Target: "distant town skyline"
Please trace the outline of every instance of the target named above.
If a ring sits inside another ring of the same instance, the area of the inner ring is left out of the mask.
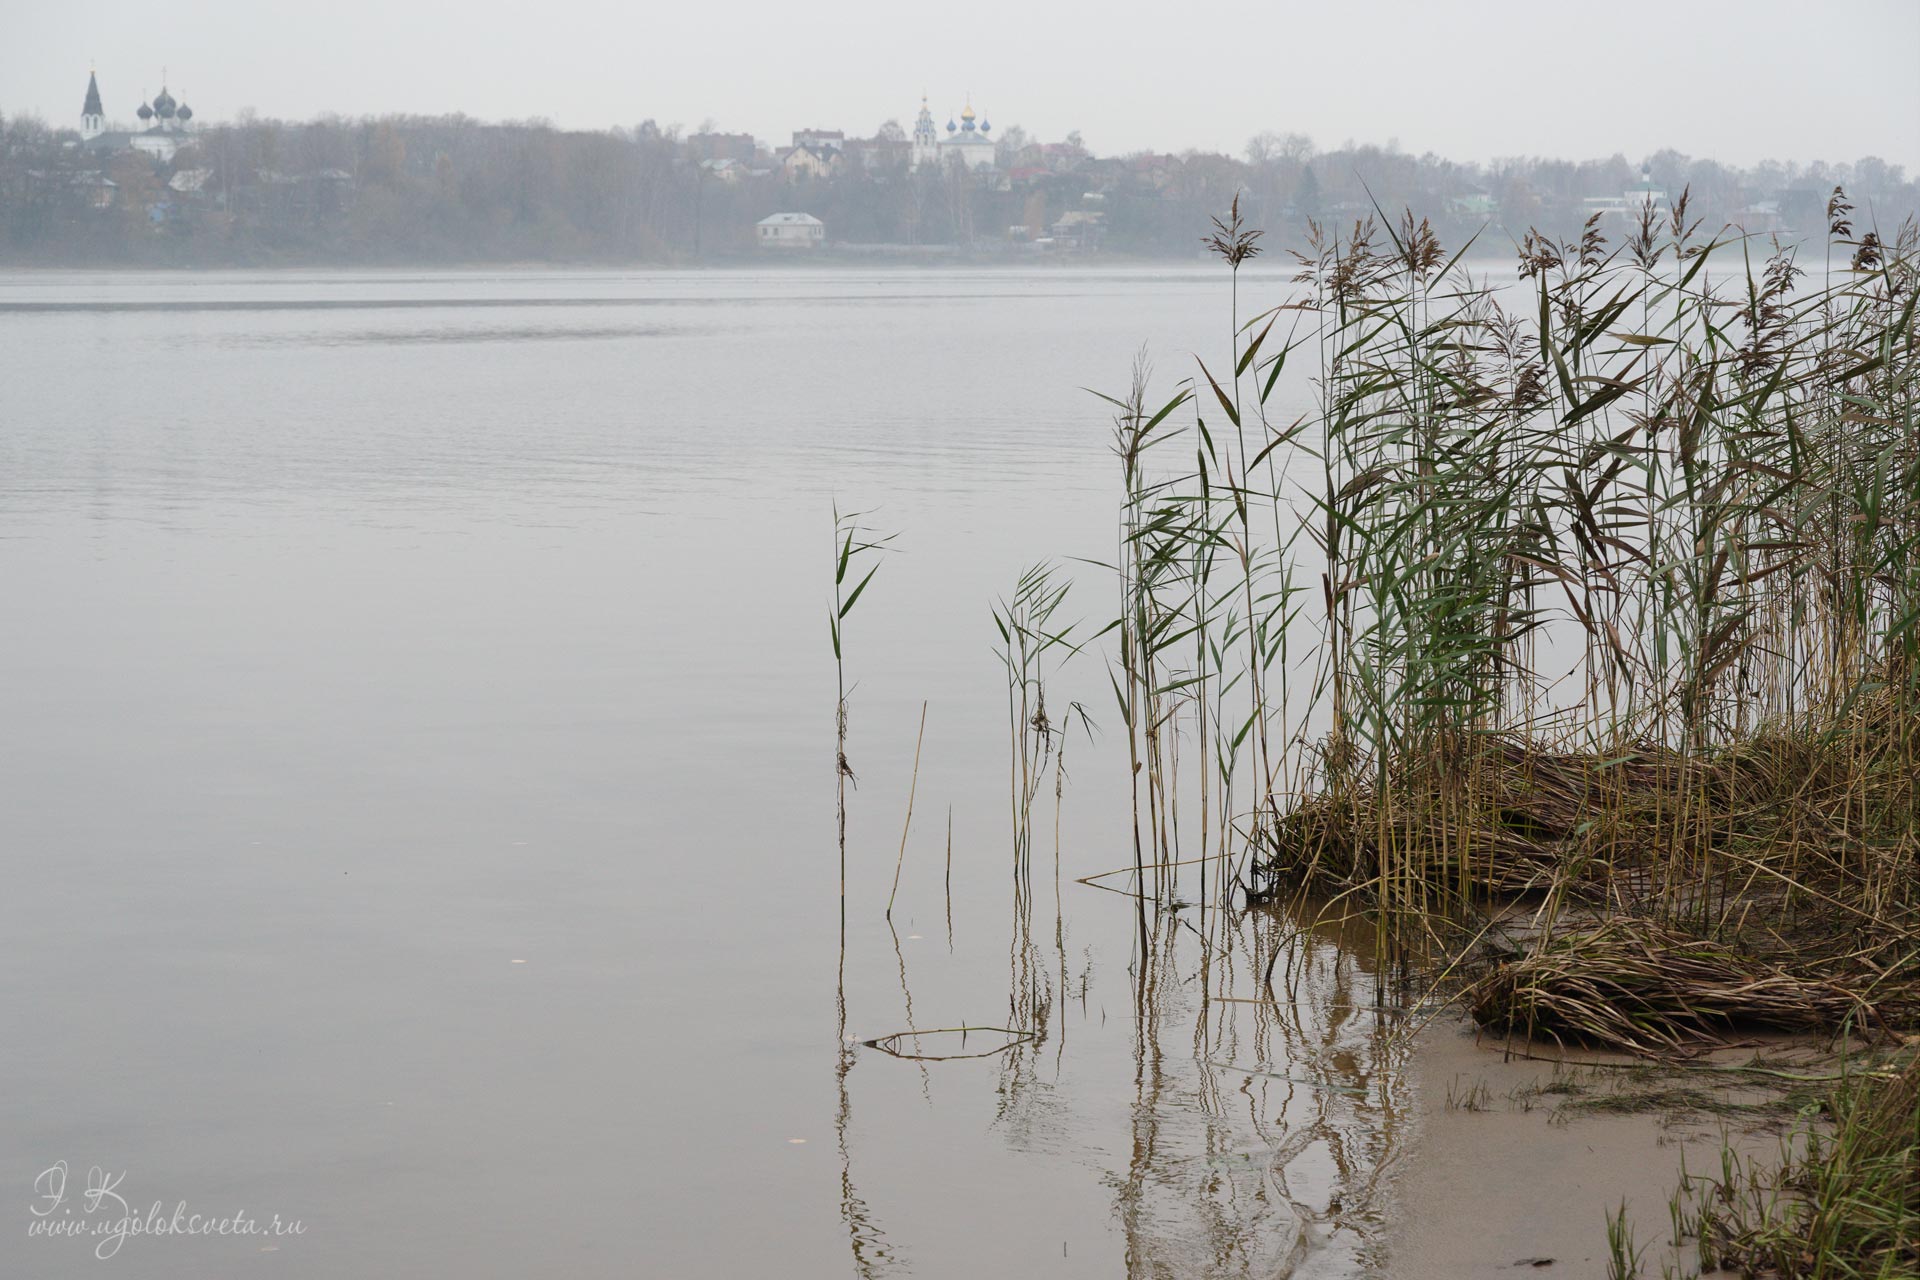
[[[565,128],[596,129],[651,120],[692,131],[707,123],[774,141],[808,126],[865,134],[889,118],[910,129],[924,91],[942,123],[970,100],[999,127],[1055,139],[1077,129],[1099,153],[1201,149],[1239,154],[1249,137],[1268,130],[1306,133],[1323,149],[1355,141],[1479,162],[1520,155],[1639,158],[1663,147],[1744,166],[1763,159],[1849,161],[1868,155],[1920,169],[1920,80],[1911,69],[1920,41],[1920,4],[1888,0],[1853,5],[1844,22],[1820,23],[1811,7],[1782,0],[1623,0],[1602,10],[1497,0],[1462,7],[1380,0],[1361,22],[1338,10],[1300,4],[1216,6],[1191,21],[1103,6],[1093,18],[1054,8],[975,24],[868,0],[829,5],[804,24],[763,0],[732,7],[723,26],[702,6],[625,8],[594,0],[552,0],[530,20],[523,9],[476,0],[343,0],[329,8],[195,0],[177,22],[149,24],[150,6],[101,0],[87,7],[31,3],[12,16],[0,60],[0,109],[75,126],[90,67],[97,69],[108,119],[126,122],[163,84],[213,122],[251,110],[269,118],[462,113],[484,120],[546,118]]]

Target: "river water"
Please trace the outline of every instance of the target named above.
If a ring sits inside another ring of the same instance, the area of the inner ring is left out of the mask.
[[[0,1275],[143,1276],[1194,1276],[1349,1275],[1368,1269],[1411,1103],[1364,954],[1270,916],[1179,912],[1139,930],[1124,878],[1077,882],[1132,861],[1125,755],[1099,646],[1067,666],[1055,701],[1083,700],[1099,731],[1070,737],[1061,805],[1044,796],[1029,881],[1011,875],[1006,690],[989,609],[1032,561],[1053,557],[1078,581],[1062,613],[1098,624],[1113,611],[1110,560],[1119,478],[1097,389],[1119,392],[1143,343],[1165,390],[1223,352],[1231,326],[1225,271],[1193,269],[1003,272],[27,274],[0,275],[0,636],[6,1036],[0,1042]],[[834,505],[898,536],[846,627],[850,765],[844,953],[835,827],[833,662],[827,625]],[[297,1234],[135,1235],[44,1235],[185,1204],[185,1213],[301,1224]],[[887,1042],[951,1060],[893,1056],[863,1041],[958,1025],[1016,1030]],[[1243,312],[1286,296],[1278,269],[1242,272]]]

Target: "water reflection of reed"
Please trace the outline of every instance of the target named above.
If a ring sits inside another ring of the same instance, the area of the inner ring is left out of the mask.
[[[899,1262],[883,1231],[879,1228],[866,1201],[857,1194],[849,1138],[852,1116],[848,1078],[855,1060],[854,1048],[844,1041],[844,1017],[842,1023],[843,1037],[836,1061],[837,1106],[835,1116],[836,1139],[841,1168],[839,1190],[841,1215],[847,1231],[850,1251],[855,1273],[863,1278],[880,1276],[898,1268]]]
[[[1131,966],[1133,1079],[1123,1162],[1100,1170],[1112,1193],[1128,1276],[1271,1276],[1287,1274],[1307,1256],[1363,1262],[1377,1212],[1381,1178],[1399,1139],[1407,1101],[1392,1013],[1363,942],[1338,925],[1307,925],[1278,911],[1161,913],[1150,915],[1146,951]],[[1068,990],[1068,967],[1058,907],[1052,939],[1033,933],[1030,895],[1017,895],[1009,1012],[1036,1035],[1004,1056],[1000,1082],[1002,1128],[1014,1146],[1039,1145],[1050,1127],[1081,1126],[1071,1099],[1050,1089],[1064,1059],[1065,1020],[1053,1019],[1056,999]]]
[[[996,1058],[994,1128],[1017,1151],[1079,1150],[1109,1189],[1128,1276],[1269,1277],[1288,1274],[1309,1257],[1333,1270],[1366,1263],[1384,1174],[1400,1138],[1409,1087],[1401,1079],[1396,1003],[1372,954],[1370,929],[1276,909],[1155,911],[1126,972],[1131,1013],[1131,1084],[1120,1141],[1111,1147],[1085,1137],[1112,1122],[1089,1117],[1111,1094],[1061,1086],[1077,1065],[1067,1054],[1071,1004],[1085,1012],[1096,969],[1070,956],[1059,875],[1050,894],[1017,871],[1010,896],[1005,1026],[1019,1033]],[[837,1074],[842,1213],[855,1272],[864,1277],[908,1268],[857,1190],[848,1135],[852,1116],[848,1078],[858,1049],[843,1040]],[[916,1052],[939,1056],[916,1021],[907,954],[892,934],[908,1040]],[[931,1098],[928,1060],[915,1059],[924,1097]]]

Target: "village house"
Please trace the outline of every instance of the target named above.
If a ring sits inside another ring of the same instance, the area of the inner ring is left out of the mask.
[[[1782,203],[1777,199],[1760,199],[1752,202],[1734,212],[1733,219],[1734,224],[1750,234],[1771,234],[1784,232],[1789,229],[1782,212]]]
[[[183,195],[198,195],[204,192],[207,183],[213,175],[213,169],[201,167],[197,168],[182,169],[171,176],[167,184],[173,192]]]
[[[788,182],[826,179],[835,176],[846,162],[840,151],[832,148],[810,145],[796,145],[783,154],[780,160],[782,173]]]
[[[1072,210],[1062,214],[1049,229],[1050,248],[1066,250],[1091,250],[1099,247],[1105,228],[1105,213],[1097,210]]]
[[[730,184],[737,182],[748,173],[748,165],[731,158],[710,158],[699,161],[699,168],[703,175],[709,178]]]
[[[1447,209],[1450,214],[1460,217],[1489,217],[1496,211],[1492,194],[1485,189],[1474,188],[1447,198]]]
[[[98,171],[86,171],[73,175],[70,180],[73,186],[82,191],[85,201],[95,209],[105,209],[114,205],[118,192],[118,184]]]
[[[1662,212],[1667,206],[1666,191],[1651,180],[1650,174],[1643,170],[1640,182],[1630,187],[1618,197],[1602,196],[1585,198],[1583,205],[1586,214],[1623,218],[1630,222],[1638,221],[1647,211]]]
[[[772,215],[756,223],[756,244],[763,249],[788,250],[805,250],[819,247],[824,241],[825,228],[821,220],[805,213],[783,212]]]

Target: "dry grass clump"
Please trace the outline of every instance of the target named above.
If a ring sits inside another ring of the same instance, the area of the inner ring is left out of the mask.
[[[1694,843],[1707,835],[1673,826],[1688,819],[1679,797],[1699,798],[1709,812],[1728,812],[1737,780],[1725,771],[1650,745],[1608,760],[1596,755],[1551,750],[1508,735],[1471,734],[1422,767],[1405,771],[1384,793],[1370,785],[1312,797],[1270,825],[1256,871],[1256,893],[1306,885],[1322,893],[1369,887],[1385,865],[1422,883],[1437,896],[1458,889],[1469,897],[1521,893],[1567,882],[1606,884],[1617,863],[1630,866],[1659,821],[1658,839]]]
[[[1469,1008],[1480,1025],[1500,1032],[1617,1049],[1652,1056],[1683,1052],[1738,1029],[1823,1033],[1884,1024],[1897,1000],[1899,1016],[1911,1016],[1911,996],[1883,997],[1830,980],[1790,972],[1786,967],[1728,944],[1698,939],[1650,921],[1621,917],[1588,928],[1565,932],[1497,964],[1469,990]]]
[[[1874,706],[1819,731],[1761,731],[1725,749],[1688,756],[1650,743],[1609,755],[1551,750],[1512,736],[1465,734],[1423,765],[1405,768],[1384,792],[1370,784],[1313,796],[1268,825],[1254,873],[1256,893],[1267,895],[1304,886],[1323,894],[1378,887],[1385,866],[1398,882],[1418,881],[1435,897],[1452,891],[1469,900],[1557,888],[1597,902],[1594,890],[1652,905],[1658,888],[1672,889],[1664,906],[1697,905],[1738,879],[1744,893],[1797,890],[1796,900],[1855,914],[1906,937],[1920,904],[1909,890],[1907,873],[1920,865],[1920,782],[1911,771],[1912,746],[1898,742],[1882,707]]]
[[[1828,1034],[1846,1027],[1869,1033],[1912,1026],[1920,1017],[1920,833],[1915,806],[1920,789],[1883,699],[1867,698],[1844,720],[1819,732],[1762,732],[1722,751],[1693,755],[1647,747],[1613,756],[1544,750],[1509,738],[1468,739],[1428,768],[1401,776],[1383,802],[1371,788],[1315,798],[1271,825],[1259,883],[1360,896],[1389,913],[1480,912],[1525,901],[1541,925],[1524,943],[1487,948],[1468,1002],[1477,1021],[1498,1031],[1664,1056],[1744,1028]]]

